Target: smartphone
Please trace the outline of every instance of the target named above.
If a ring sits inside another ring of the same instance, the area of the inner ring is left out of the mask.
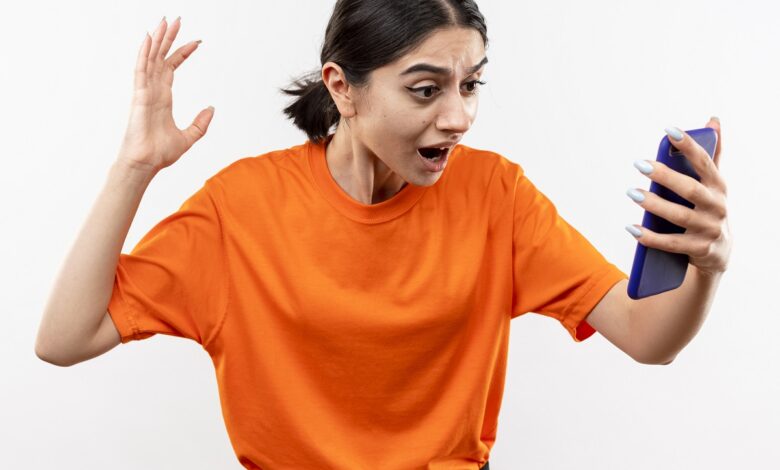
[[[627,289],[630,299],[641,299],[677,288],[683,283],[689,262],[689,255],[669,252],[644,246],[638,242]],[[700,177],[694,170],[692,165],[685,155],[673,146],[668,136],[664,136],[660,143],[656,161],[660,162],[672,169],[700,181]],[[641,225],[657,233],[669,234],[685,232],[685,228],[676,225],[646,210]],[[716,131],[710,127],[686,131],[686,133],[704,148],[711,159],[714,157],[717,141]],[[653,180],[649,191],[669,201],[694,209],[694,204]]]

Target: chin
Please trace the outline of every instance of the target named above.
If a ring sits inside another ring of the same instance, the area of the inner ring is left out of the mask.
[[[413,184],[417,186],[424,186],[422,187],[433,186],[441,177],[444,171],[435,173],[425,171],[423,172],[418,172],[413,175],[412,179],[407,179],[407,182]]]

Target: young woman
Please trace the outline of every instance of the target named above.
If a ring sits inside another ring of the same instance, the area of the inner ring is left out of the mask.
[[[184,132],[172,120],[171,86],[175,69],[197,49],[197,42],[187,43],[165,58],[181,26],[178,17],[169,28],[164,18],[152,37],[146,36],[138,56],[132,112],[121,151],[52,292],[40,327],[36,350],[41,359],[64,366],[88,360],[120,344],[161,333],[197,340],[214,360],[225,423],[238,460],[247,469],[485,469],[495,439],[504,384],[510,319],[531,311],[558,319],[576,342],[599,331],[634,358],[645,363],[665,363],[680,349],[654,350],[628,336],[626,276],[558,215],[553,204],[525,177],[522,168],[499,154],[458,144],[476,118],[481,77],[486,66],[487,27],[475,2],[467,0],[338,0],[326,30],[320,69],[285,91],[297,99],[284,111],[309,137],[305,143],[234,162],[214,175],[174,213],[154,226],[128,255],[119,252],[145,189],[158,172],[172,164],[206,133],[215,110],[204,109]],[[720,267],[709,254],[696,259],[716,272]]]

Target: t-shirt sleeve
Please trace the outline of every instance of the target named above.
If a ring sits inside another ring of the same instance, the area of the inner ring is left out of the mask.
[[[587,239],[561,217],[553,203],[526,177],[520,167],[515,185],[513,241],[513,284],[512,319],[527,312],[534,312],[557,319],[572,337],[575,342],[581,342],[596,332],[584,319],[615,284],[628,276],[605,258]]]
[[[187,199],[177,211],[161,220],[143,237],[129,254],[120,253],[108,310],[121,338],[121,343],[145,339],[158,333],[191,339],[202,345],[207,344],[217,332],[227,305],[228,291],[223,230],[217,203],[210,190],[208,180],[204,186]]]

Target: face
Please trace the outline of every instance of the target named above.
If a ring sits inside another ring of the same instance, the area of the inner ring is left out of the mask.
[[[359,90],[349,88],[349,105],[337,102],[351,134],[353,145],[372,157],[378,159],[404,180],[420,186],[428,186],[439,180],[447,159],[442,158],[443,165],[433,169],[417,150],[426,147],[454,146],[470,128],[477,115],[479,83],[486,60],[484,44],[479,32],[471,28],[449,28],[435,32],[414,50],[396,61],[373,71],[367,87]],[[339,128],[345,125],[342,119]]]

